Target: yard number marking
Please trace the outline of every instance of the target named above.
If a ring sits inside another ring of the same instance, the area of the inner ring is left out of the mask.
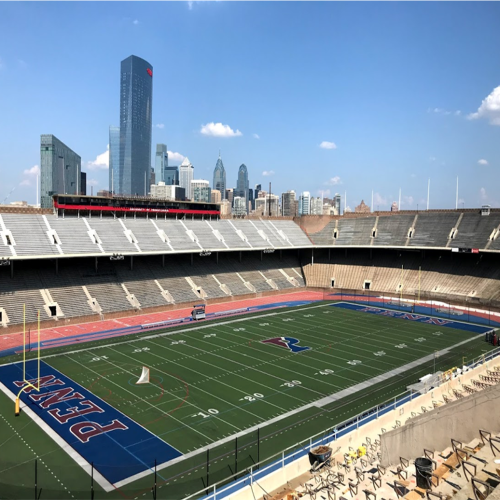
[[[423,337],[419,337],[421,338],[416,338],[415,341],[418,342],[424,342],[426,339]]]
[[[309,318],[309,317],[313,317],[315,315],[309,314],[305,314],[304,317]]]
[[[294,319],[292,318],[285,318],[281,321],[287,322],[290,321],[294,321]]]
[[[259,326],[268,326],[271,324],[267,323],[260,323]]]
[[[290,387],[288,388],[294,387],[298,385],[301,385],[301,381],[297,380],[293,380],[289,382],[286,382],[280,385],[280,387]]]
[[[245,331],[245,328],[236,328],[232,330],[236,332],[241,331]]]
[[[437,336],[441,336],[442,334],[442,332],[441,332],[437,331],[439,332],[434,332],[433,335]]]
[[[330,369],[325,369],[320,371],[316,373],[314,374],[316,375],[318,374],[323,375],[329,375],[334,373],[334,371]]]
[[[216,334],[214,333],[210,334],[206,334],[205,333],[204,338],[216,337]]]
[[[203,412],[199,412],[192,415],[192,417],[197,417],[199,416],[203,418],[207,418],[211,416],[211,415],[215,415],[219,413],[219,412],[217,409],[211,408],[207,410],[208,414]]]
[[[105,360],[110,359],[106,356],[102,356],[98,357],[94,357],[89,361],[93,362],[103,360]]]
[[[249,395],[245,396],[244,397],[239,399],[239,401],[254,401],[257,399],[265,398],[264,397],[264,395],[260,393],[254,393],[253,395]]]
[[[354,366],[362,363],[362,361],[360,360],[351,360],[353,361],[349,361],[346,363]]]
[[[377,356],[383,356],[387,354],[383,351],[377,351],[379,352],[375,352],[374,355]]]
[[[183,340],[178,340],[180,341],[173,341],[172,340],[171,345],[184,344],[187,342]]]
[[[151,349],[148,347],[144,347],[142,348],[138,348],[134,350],[133,349],[133,353],[139,353],[144,351],[148,351]]]
[[[407,345],[403,343],[399,344],[394,346],[397,348],[402,349],[407,347]]]

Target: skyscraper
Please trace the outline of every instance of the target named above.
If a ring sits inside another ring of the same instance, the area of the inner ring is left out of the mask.
[[[213,189],[217,190],[221,192],[222,199],[225,199],[226,187],[226,174],[224,166],[219,153],[219,157],[216,164],[214,171],[213,180]]]
[[[118,189],[120,185],[120,128],[115,126],[110,126],[109,129],[109,192],[114,193],[118,192]]]
[[[52,195],[57,194],[78,194],[82,191],[80,186],[81,178],[81,157],[74,152],[52,134],[43,134],[41,138],[40,155],[41,177],[40,190],[41,188],[41,208],[53,208]]]
[[[165,179],[166,175],[166,169],[168,166],[168,157],[167,146],[164,144],[156,144],[155,169],[155,177],[156,183],[163,182],[167,183]]]
[[[192,199],[191,182],[193,179],[194,172],[194,168],[187,157],[185,157],[179,168],[179,186],[185,189],[185,194],[187,199]]]
[[[311,200],[310,192],[305,191],[301,194],[299,198],[299,215],[309,215],[310,213],[310,198]]]
[[[114,183],[116,193],[128,195],[146,195],[149,184],[151,161],[152,109],[152,86],[153,68],[147,61],[132,55],[121,62],[120,111],[120,123],[119,184]]]
[[[237,185],[234,195],[238,197],[244,198],[246,210],[248,210],[249,190],[248,170],[245,164],[242,164],[239,168],[238,172]]]
[[[296,216],[295,210],[296,206],[295,199],[296,195],[295,191],[290,190],[282,194],[282,203],[281,201],[282,208],[282,212],[283,216]]]
[[[204,180],[198,179],[200,180],[191,180],[191,188],[192,200],[196,202],[202,202],[211,203],[211,189],[209,185],[209,180]]]

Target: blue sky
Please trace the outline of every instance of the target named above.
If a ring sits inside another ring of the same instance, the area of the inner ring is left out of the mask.
[[[371,205],[371,190],[375,191],[374,209],[387,209],[402,188],[403,208],[421,208],[426,204],[427,180],[431,178],[430,208],[455,208],[455,177],[459,176],[460,198],[467,208],[487,203],[500,207],[500,28],[500,4],[496,2],[349,3],[331,2],[80,2],[0,2],[0,204],[13,188],[9,200],[35,201],[35,175],[39,159],[39,135],[52,132],[82,157],[82,166],[95,190],[107,188],[106,152],[109,125],[118,125],[120,61],[132,54],[145,58],[154,66],[153,99],[153,145],[163,141],[176,159],[187,155],[195,168],[195,177],[211,179],[220,148],[230,187],[235,185],[239,164],[246,163],[251,184],[272,182],[272,192],[309,190],[313,195],[340,192],[352,209],[363,199]]]

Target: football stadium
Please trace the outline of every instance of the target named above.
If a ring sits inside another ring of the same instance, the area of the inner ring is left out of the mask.
[[[500,208],[387,212],[330,216],[221,218],[216,205],[56,195],[53,210],[8,208],[0,211],[0,498],[102,499],[273,498],[367,498],[444,498],[452,492],[480,499],[500,481],[494,458],[500,451],[498,410],[500,298]],[[417,460],[428,460],[429,471]]]

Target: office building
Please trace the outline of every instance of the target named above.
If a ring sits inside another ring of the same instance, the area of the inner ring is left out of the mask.
[[[310,192],[305,191],[300,195],[299,200],[299,215],[309,215],[310,213],[310,201],[311,199]]]
[[[179,185],[179,167],[175,166],[167,166],[165,169],[164,176],[164,180],[165,184],[170,185]]]
[[[271,194],[266,194],[261,191],[258,198],[255,201],[255,214],[263,216],[276,216],[280,215],[279,208],[279,196]]]
[[[167,145],[163,144],[156,144],[155,166],[154,170],[155,174],[156,183],[163,182],[166,184],[171,184],[166,181],[166,170],[168,166],[168,158]],[[151,184],[155,184],[152,181]]]
[[[335,209],[337,215],[340,215],[341,213],[341,195],[337,193],[336,193],[334,198],[334,202],[333,205]]]
[[[227,216],[231,215],[231,203],[228,201],[230,200],[224,199],[226,200],[222,200],[220,206],[220,215],[223,216]]]
[[[398,205],[396,201],[394,201],[393,203],[392,201],[391,208],[391,212],[395,211],[393,212],[399,211],[399,209]]]
[[[223,200],[225,199],[226,191],[226,174],[224,166],[219,152],[219,157],[216,164],[214,171],[213,178],[213,189],[220,191]]]
[[[81,157],[50,133],[41,135],[40,158],[40,165],[41,171],[40,178],[41,208],[52,208],[53,204],[52,195],[57,194],[76,194],[80,193],[81,173]]]
[[[185,199],[185,189],[179,186],[171,185],[167,185],[163,182],[159,182],[158,184],[152,184],[150,188],[151,190],[151,197],[155,199],[174,201],[176,200],[181,201]]]
[[[85,172],[81,172],[80,179],[80,193],[81,195],[86,196],[86,189],[87,179],[87,175]]]
[[[233,207],[232,211],[233,215],[238,216],[243,216],[247,214],[246,198],[245,197],[235,196],[233,202]]]
[[[143,59],[132,55],[121,62],[120,109],[120,150],[119,154],[120,168],[118,183],[114,183],[115,192],[124,195],[146,195],[150,177],[151,157],[153,69],[152,65]]]
[[[194,168],[187,157],[185,157],[179,168],[179,186],[185,189],[185,195],[188,200],[192,199],[191,186],[191,181],[193,180],[194,172]]]
[[[239,167],[237,181],[237,186],[235,192],[235,197],[240,197],[245,199],[245,207],[248,207],[249,192],[248,194],[249,189],[248,170],[245,164],[243,164]]]
[[[257,184],[255,185],[254,194],[254,200],[258,198],[259,197],[259,193],[262,189],[262,188],[261,184]]]
[[[249,207],[249,211],[252,210],[254,210],[255,206],[254,194],[254,190],[251,188],[249,188],[248,193]]]
[[[282,199],[281,203],[283,216],[297,216],[296,209],[296,194],[294,190],[290,190],[282,194]]]
[[[322,215],[323,213],[323,202],[322,198],[318,197],[312,197],[310,203],[310,214],[313,215]]]
[[[109,129],[109,193],[117,192],[117,190],[120,185],[120,128],[115,126],[110,126]]]
[[[226,195],[225,199],[230,200],[228,201],[232,204],[230,205],[233,206],[233,202],[234,192],[233,188],[230,188],[226,189]]]
[[[191,186],[192,200],[198,202],[202,202],[211,203],[211,189],[208,180],[191,180]]]
[[[221,203],[221,192],[218,190],[212,189],[211,192],[211,203]]]

